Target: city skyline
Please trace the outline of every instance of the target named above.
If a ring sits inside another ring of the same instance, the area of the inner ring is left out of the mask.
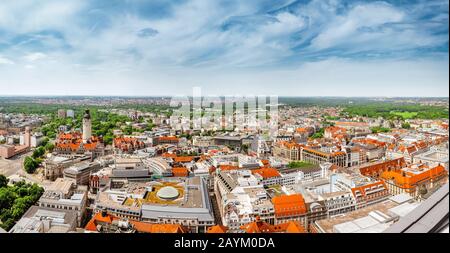
[[[448,92],[448,1],[363,1],[260,1],[249,3],[238,1],[141,1],[116,1],[109,3],[87,1],[43,1],[38,4],[28,0],[0,3],[0,95],[92,95],[115,96],[153,96],[190,95],[194,86],[202,87],[204,93],[209,95],[262,94],[284,96],[296,96],[367,97],[370,89],[369,97],[441,97]]]

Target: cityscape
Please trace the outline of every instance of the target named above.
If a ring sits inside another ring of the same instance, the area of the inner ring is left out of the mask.
[[[0,2],[0,239],[33,233],[45,238],[56,233],[75,239],[78,235],[121,234],[143,234],[160,245],[166,245],[156,234],[176,234],[168,248],[195,248],[203,251],[211,247],[240,248],[281,248],[279,233],[292,240],[319,235],[358,234],[449,233],[449,113],[448,0],[412,1],[291,0],[225,1],[192,0],[172,1],[17,0]]]
[[[2,204],[1,225],[3,232],[16,233],[262,233],[382,233],[394,228],[409,214],[416,212],[437,194],[448,193],[448,98],[408,98],[406,102],[401,99],[359,98],[279,98],[277,105],[278,121],[276,135],[258,125],[252,125],[251,114],[235,109],[233,114],[220,113],[220,125],[199,124],[199,129],[176,127],[192,118],[177,115],[177,107],[171,107],[168,99],[163,97],[143,98],[72,98],[68,104],[61,96],[24,101],[8,98],[1,99],[0,124],[0,171],[2,179]],[[266,120],[272,109],[265,104],[257,115]]]

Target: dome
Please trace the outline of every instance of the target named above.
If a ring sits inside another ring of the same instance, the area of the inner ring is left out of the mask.
[[[177,198],[178,198],[179,194],[178,190],[175,188],[171,186],[166,186],[164,187],[163,187],[157,192],[157,196],[161,199],[166,200],[173,200]]]

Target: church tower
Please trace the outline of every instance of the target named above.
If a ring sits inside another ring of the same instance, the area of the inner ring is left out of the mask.
[[[91,137],[91,119],[90,112],[89,110],[85,110],[85,113],[83,117],[83,121],[82,138],[84,143],[88,143],[87,142]]]

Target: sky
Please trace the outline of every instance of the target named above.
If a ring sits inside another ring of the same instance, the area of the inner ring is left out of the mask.
[[[404,0],[370,1],[324,0],[149,0],[40,0],[0,1],[0,95],[122,95],[127,96],[192,95],[192,87],[202,87],[202,95],[238,95],[321,96],[449,96],[449,62],[448,45],[449,0]]]

